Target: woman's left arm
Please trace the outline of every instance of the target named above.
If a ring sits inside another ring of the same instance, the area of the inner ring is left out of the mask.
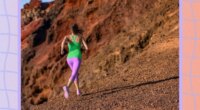
[[[65,36],[61,44],[61,56],[64,52],[63,49],[64,51],[64,47],[67,37],[67,36]]]
[[[82,36],[81,38],[82,42],[86,50],[87,51],[88,51],[88,47],[84,39],[83,38]]]

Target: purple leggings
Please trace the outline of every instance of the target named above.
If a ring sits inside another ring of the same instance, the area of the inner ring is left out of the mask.
[[[78,79],[78,71],[80,67],[81,61],[81,59],[77,58],[67,58],[67,62],[69,66],[72,71],[72,73],[69,80],[71,80],[73,83],[74,79],[76,82]]]

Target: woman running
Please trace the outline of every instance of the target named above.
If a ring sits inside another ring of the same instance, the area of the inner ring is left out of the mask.
[[[72,71],[70,78],[69,78],[67,86],[63,86],[64,93],[64,97],[67,99],[69,96],[69,88],[74,81],[74,83],[77,91],[77,95],[80,95],[81,94],[79,89],[78,78],[78,72],[81,62],[82,57],[81,48],[81,44],[82,42],[87,52],[88,48],[88,47],[86,43],[82,37],[83,36],[77,35],[79,34],[79,30],[77,24],[73,24],[70,28],[71,30],[71,34],[67,36],[65,36],[62,42],[61,47],[61,54],[65,53],[64,52],[64,46],[67,42],[68,46],[68,49],[67,62],[69,66]]]

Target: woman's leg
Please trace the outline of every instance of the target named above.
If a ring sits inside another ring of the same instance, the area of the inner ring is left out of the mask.
[[[80,59],[76,58],[73,58],[69,60],[72,60],[73,64],[72,69],[72,73],[68,82],[68,85],[67,85],[69,88],[74,81],[75,80],[77,81],[75,82],[79,81],[77,79],[78,75],[78,71],[80,67],[81,61]],[[78,84],[79,83],[77,83],[77,84]]]
[[[69,66],[72,72],[73,65],[73,61],[72,61],[69,59],[67,59],[67,63]]]
[[[78,74],[80,73],[77,73],[74,80],[74,83],[77,91],[77,95],[80,95],[79,85],[78,78]],[[73,62],[67,62],[70,67],[71,71],[72,71],[73,66]]]
[[[64,97],[67,99],[69,96],[69,90],[67,86],[63,86],[64,93]],[[73,66],[73,61],[71,59],[67,59],[67,62],[71,70],[72,70]]]
[[[77,73],[74,79],[75,86],[77,90],[79,90],[78,81],[78,74],[80,73]],[[69,62],[71,61],[67,61],[68,64],[71,70],[72,72],[73,70],[73,61]]]
[[[74,60],[73,59],[67,59],[67,62],[73,74],[73,63],[74,63]],[[71,80],[70,79],[68,80],[68,85],[69,85],[69,83],[71,83]],[[73,75],[71,74],[71,76]],[[68,86],[68,87],[70,87]]]
[[[74,81],[75,86],[77,91],[77,95],[78,95],[82,94],[80,92],[78,79],[78,74],[80,73],[77,73],[77,74]]]

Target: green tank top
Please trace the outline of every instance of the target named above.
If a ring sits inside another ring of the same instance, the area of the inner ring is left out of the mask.
[[[68,48],[69,52],[68,53],[67,58],[80,58],[81,59],[82,58],[81,47],[81,43],[77,42],[76,43],[76,38],[79,36],[76,35],[70,35],[71,38],[72,36],[72,42],[68,43]]]

